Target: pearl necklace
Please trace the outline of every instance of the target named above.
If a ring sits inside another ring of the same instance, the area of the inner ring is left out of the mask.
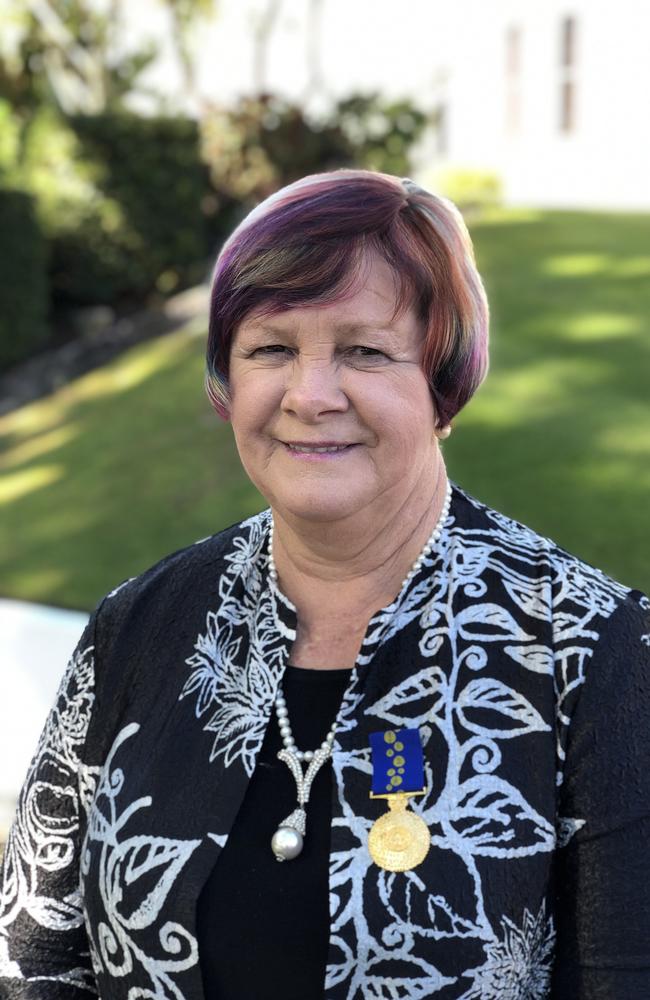
[[[277,861],[290,860],[298,856],[302,851],[306,829],[306,809],[312,785],[317,773],[331,756],[336,729],[336,721],[332,725],[320,747],[314,751],[298,751],[292,732],[285,699],[280,686],[276,695],[275,706],[283,747],[277,754],[278,759],[286,763],[296,782],[297,796],[297,808],[281,822],[272,838],[271,846]],[[400,593],[421,569],[424,561],[428,557],[439,538],[448,515],[451,501],[451,486],[448,481],[441,514],[429,539],[403,580],[400,589]],[[277,584],[278,576],[273,556],[273,526],[271,525],[268,543],[268,575],[273,584]]]
[[[430,554],[434,546],[439,539],[450,508],[452,493],[451,483],[447,482],[445,498],[439,519],[430,537],[421,552],[404,578],[400,587],[400,593],[405,586],[421,569],[424,561]],[[273,524],[271,524],[267,545],[268,559],[268,577],[276,586],[278,582],[278,574],[273,555]]]
[[[290,860],[298,856],[302,851],[306,826],[306,808],[313,781],[321,767],[331,756],[336,727],[336,722],[332,725],[320,748],[314,751],[298,751],[290,727],[286,703],[280,687],[275,702],[276,712],[284,747],[277,755],[278,759],[286,763],[296,782],[297,796],[297,808],[281,822],[271,841],[272,850],[278,861]],[[303,772],[303,761],[307,766]]]

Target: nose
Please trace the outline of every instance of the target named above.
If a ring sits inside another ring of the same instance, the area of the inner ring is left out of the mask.
[[[307,422],[316,420],[322,415],[333,412],[343,412],[348,409],[349,400],[341,385],[341,375],[337,365],[333,360],[297,358],[291,366],[281,406],[283,412],[290,413]]]

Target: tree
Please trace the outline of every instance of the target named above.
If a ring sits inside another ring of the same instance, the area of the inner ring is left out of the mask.
[[[322,70],[321,59],[321,25],[324,0],[309,0],[307,11],[306,41],[307,71],[307,83],[303,97],[304,101],[325,95],[325,82]]]
[[[172,35],[172,40],[181,71],[183,91],[187,98],[194,101],[197,99],[197,86],[195,64],[192,51],[193,33],[198,24],[203,20],[215,14],[218,9],[217,0],[160,0],[170,13],[173,28]]]
[[[0,21],[0,95],[26,116],[42,103],[52,103],[65,114],[96,114],[119,107],[125,96],[135,88],[140,75],[156,56],[156,47],[151,42],[129,51],[123,43],[122,0],[105,0],[103,8],[90,0],[4,0]]]
[[[253,92],[259,95],[267,92],[267,58],[269,41],[281,9],[282,0],[266,0],[261,9],[254,11],[252,16],[253,30]]]

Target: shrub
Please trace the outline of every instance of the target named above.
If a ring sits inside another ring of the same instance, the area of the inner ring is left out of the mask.
[[[400,174],[408,173],[410,165],[409,152],[429,122],[429,117],[408,100],[388,101],[375,94],[357,94],[340,101],[328,117],[321,120],[312,119],[296,104],[276,96],[266,95],[242,99],[232,108],[215,107],[202,123],[202,154],[210,169],[211,181],[220,206],[229,207],[238,203],[247,209],[281,186],[307,174],[347,166],[359,166]]]
[[[310,122],[300,107],[276,96],[261,95],[253,98],[243,98],[233,107],[214,107],[204,119],[201,127],[202,155],[209,168],[212,186],[220,207],[232,211],[237,203],[247,209],[280,187],[306,174],[351,164],[355,152],[337,123],[318,124]]]
[[[0,97],[0,183],[4,186],[16,186],[17,178],[17,167],[19,155],[20,137],[20,123],[9,103]]]
[[[0,301],[2,305],[0,312],[0,369],[4,369],[30,356],[47,340],[48,332],[46,322],[47,304],[46,257],[45,243],[37,221],[33,199],[21,190],[0,189]]]
[[[411,166],[410,157],[411,148],[421,137],[427,125],[432,124],[434,119],[407,99],[390,101],[376,93],[352,95],[339,101],[335,108],[333,115],[354,151],[355,162],[360,166],[400,176],[409,175]]]
[[[422,182],[432,190],[451,199],[463,213],[468,214],[479,212],[483,209],[500,203],[502,196],[501,180],[497,174],[486,170],[458,168],[450,168],[432,172],[428,175],[421,177]]]
[[[168,117],[144,118],[124,111],[93,116],[75,116],[68,121],[66,162],[77,184],[57,185],[48,197],[41,191],[40,201],[51,246],[51,282],[54,296],[59,300],[79,303],[140,301],[157,288],[167,291],[202,277],[208,250],[208,238],[204,208],[208,186],[207,171],[200,161],[197,125],[189,119]]]

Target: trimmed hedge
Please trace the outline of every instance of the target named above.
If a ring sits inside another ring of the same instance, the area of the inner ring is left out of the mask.
[[[201,278],[209,250],[208,231],[204,208],[208,191],[207,171],[200,160],[197,124],[190,119],[166,117],[144,118],[131,113],[121,112],[94,116],[75,116],[67,121],[76,136],[80,157],[91,173],[94,195],[77,203],[75,212],[65,204],[50,234],[52,243],[51,274],[53,293],[60,300],[80,303],[111,302],[124,298],[138,301],[157,288],[165,293]]]
[[[14,364],[31,356],[48,340],[48,329],[46,321],[48,307],[48,296],[46,272],[47,258],[45,241],[36,218],[34,200],[27,194],[18,190],[0,189],[0,301],[2,305],[0,312],[0,370],[4,370]]]

